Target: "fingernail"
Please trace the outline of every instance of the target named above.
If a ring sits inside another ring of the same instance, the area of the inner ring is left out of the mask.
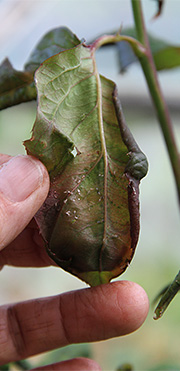
[[[43,168],[40,162],[36,162],[32,157],[28,156],[16,156],[11,159],[6,163],[1,166],[0,171],[0,192],[8,199],[13,202],[19,202],[23,201],[33,193],[39,186],[42,182],[43,178]]]

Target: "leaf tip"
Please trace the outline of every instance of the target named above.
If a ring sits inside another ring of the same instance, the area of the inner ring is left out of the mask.
[[[109,283],[112,277],[112,273],[108,271],[101,271],[103,272],[95,271],[89,271],[91,272],[86,272],[78,273],[78,277],[87,283],[91,286],[97,286],[101,284],[104,284]]]

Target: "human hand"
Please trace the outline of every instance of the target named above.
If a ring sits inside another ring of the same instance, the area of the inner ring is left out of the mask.
[[[77,343],[98,341],[127,334],[139,328],[146,318],[148,311],[148,300],[145,292],[139,285],[126,281],[121,281],[92,288],[88,288],[70,292],[53,297],[36,299],[0,307],[0,365],[1,365],[70,344]],[[7,162],[0,170],[0,266],[6,265],[40,267],[54,264],[48,256],[44,248],[35,223],[32,219],[34,215],[46,198],[49,188],[49,179],[47,171],[39,161],[29,156],[18,156],[9,160],[9,156],[0,155],[0,164]],[[100,370],[100,368],[94,361],[83,358],[79,358],[40,368],[35,370],[60,370],[65,371]]]

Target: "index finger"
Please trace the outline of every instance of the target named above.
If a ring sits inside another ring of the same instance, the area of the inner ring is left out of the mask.
[[[147,296],[143,289],[138,285],[134,283],[126,281],[121,281],[90,288],[84,289],[63,294],[50,298],[44,298],[2,307],[0,310],[0,365],[13,361],[26,358],[30,356],[61,347],[69,344],[98,341],[127,334],[136,330],[144,321],[148,312],[148,301]]]

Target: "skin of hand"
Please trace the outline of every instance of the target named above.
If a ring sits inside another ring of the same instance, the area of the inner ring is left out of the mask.
[[[0,306],[0,365],[19,360],[44,352],[68,345],[68,344],[98,341],[131,333],[140,327],[148,314],[149,304],[147,296],[143,289],[135,283],[126,281],[119,281],[90,288],[64,293],[54,297],[44,298]],[[30,156],[20,156],[12,157],[5,155],[0,155],[0,266],[9,265],[22,267],[39,267],[55,265],[48,256],[43,246],[43,242],[39,234],[33,217],[44,201],[49,191],[49,177],[47,171],[41,162]],[[70,370],[78,371],[87,370],[101,370],[100,366],[93,360],[82,358],[78,358],[42,367],[35,370],[61,371]]]

